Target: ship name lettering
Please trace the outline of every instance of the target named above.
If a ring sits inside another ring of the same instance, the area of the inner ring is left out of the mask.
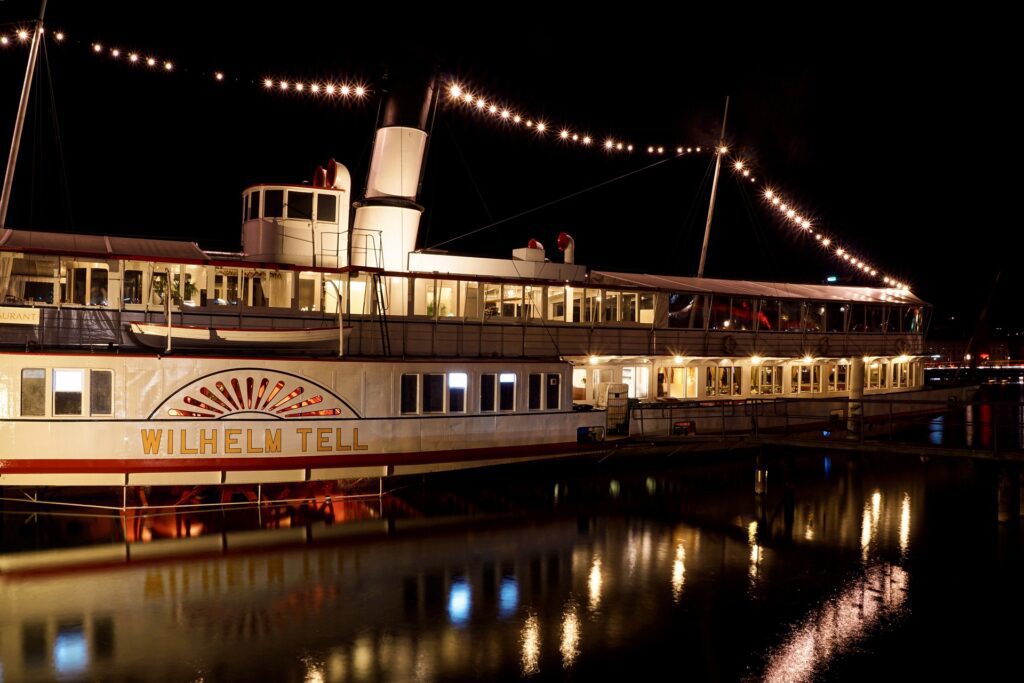
[[[228,428],[199,429],[193,432],[187,429],[140,429],[140,435],[143,455],[216,455],[220,453],[227,455],[281,453],[285,450],[285,442],[290,441],[292,450],[302,453],[338,453],[368,450],[369,446],[361,442],[358,428],[352,428],[350,435],[344,428],[323,428],[295,427],[293,437],[285,439],[285,430],[279,428],[262,430],[254,429]]]

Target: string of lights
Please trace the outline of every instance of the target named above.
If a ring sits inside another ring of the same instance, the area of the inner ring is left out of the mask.
[[[608,135],[600,139],[579,126],[568,125],[554,126],[540,117],[531,116],[521,109],[505,104],[478,91],[469,88],[457,82],[449,82],[446,89],[447,99],[450,104],[471,111],[505,125],[516,128],[540,137],[545,137],[584,148],[591,148],[613,153],[633,153],[637,148],[635,144],[622,136]],[[674,147],[675,153],[679,156],[707,151],[707,147],[688,145]],[[662,155],[672,152],[673,148],[662,145],[652,145],[647,148],[651,155]]]
[[[201,71],[202,76],[220,83],[227,81],[246,84],[257,85],[265,91],[286,92],[330,99],[363,99],[371,94],[369,86],[363,82],[342,78],[309,81],[266,77],[257,79],[228,73],[224,70]],[[57,43],[84,46],[96,57],[134,67],[141,67],[156,71],[175,72],[179,67],[172,59],[158,55],[154,51],[126,48],[119,45],[95,41],[86,42],[70,40],[64,30],[47,34]],[[29,42],[32,34],[29,28],[17,27],[12,30],[0,34],[0,48]]]
[[[842,263],[860,274],[877,278],[888,288],[909,292],[911,287],[901,280],[881,272],[865,258],[838,243],[837,237],[817,228],[806,215],[776,189],[762,184],[761,189],[762,198],[770,209],[774,210],[779,217],[807,236],[813,237],[820,246]],[[737,158],[733,163],[733,170],[739,177],[753,181],[754,177],[747,163]]]
[[[768,207],[786,222],[815,241],[832,256],[861,275],[879,278],[886,287],[909,292],[910,286],[899,279],[883,273],[866,259],[838,243],[836,237],[818,229],[807,216],[779,192],[761,181],[745,161],[731,154],[727,146],[646,144],[647,155],[660,156],[673,153],[677,156],[716,153],[730,161],[738,178],[758,186]],[[634,153],[638,147],[624,136],[609,135],[599,139],[580,126],[566,125],[556,127],[542,118],[529,115],[523,110],[471,89],[457,82],[449,82],[446,89],[448,103],[513,128],[518,128],[536,136],[583,148],[599,149],[609,153]],[[256,84],[264,91],[289,93],[331,99],[363,99],[370,95],[369,87],[364,83],[341,79],[301,80],[265,77],[259,80],[230,76],[220,69],[205,74],[217,82],[232,81]],[[175,72],[175,62],[150,52],[123,48],[98,42],[88,42],[88,47],[95,56],[164,72]],[[28,43],[32,33],[27,27],[16,27],[0,33],[0,47]],[[47,34],[58,44],[71,42],[63,30]]]
[[[761,188],[764,200],[783,219],[806,235],[813,237],[817,243],[842,263],[853,269],[860,275],[879,278],[886,287],[906,292],[910,291],[909,285],[895,277],[882,273],[866,259],[839,244],[836,238],[816,228],[804,212],[799,211],[792,201],[788,201],[776,191],[762,182],[745,161],[732,154],[727,146],[708,146],[652,144],[646,146],[647,155],[660,156],[674,152],[678,156],[708,152],[722,155],[723,159],[731,162],[737,177]],[[623,138],[609,136],[599,145],[595,145],[594,138],[577,127],[567,125],[556,129],[542,119],[529,116],[521,110],[456,82],[447,84],[447,99],[453,105],[506,125],[520,128],[535,135],[551,137],[559,141],[574,143],[582,147],[598,147],[608,152],[629,153],[636,151],[636,146]]]

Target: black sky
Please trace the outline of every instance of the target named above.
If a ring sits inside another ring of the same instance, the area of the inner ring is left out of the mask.
[[[903,276],[944,314],[973,318],[1002,270],[996,306],[1004,323],[1021,324],[1014,298],[1020,287],[1020,221],[1016,209],[1015,70],[1010,17],[936,14],[844,4],[753,12],[733,4],[706,11],[624,3],[612,9],[495,3],[464,9],[431,8],[405,15],[398,5],[358,8],[346,3],[279,3],[210,10],[210,3],[86,3],[50,0],[47,26],[68,31],[70,44],[47,47],[19,161],[9,226],[194,239],[207,248],[238,249],[239,191],[255,181],[304,182],[314,166],[333,156],[350,167],[357,189],[363,184],[378,103],[335,104],[263,91],[252,82],[267,76],[309,80],[330,75],[360,77],[379,89],[385,71],[396,77],[430,63],[557,126],[568,122],[601,138],[610,133],[646,144],[707,144],[716,140],[724,95],[732,96],[727,137],[731,145],[814,218],[885,269]],[[614,158],[516,134],[458,109],[442,108],[435,125],[421,200],[426,206],[420,246],[426,246],[648,165],[647,154]],[[554,253],[554,235],[565,229],[577,238],[579,262],[615,269],[692,274],[696,267],[706,206],[708,159],[679,159],[447,246],[454,251],[502,255],[536,236]],[[725,173],[707,269],[710,276],[815,281],[844,270],[772,217],[756,195]],[[6,151],[27,51],[9,46],[0,52],[0,150]],[[171,58],[177,66],[173,74],[153,73],[93,56],[86,47],[92,40]],[[37,2],[0,1],[0,23],[33,18]],[[230,75],[226,84],[211,80],[217,68]],[[64,153],[56,145],[55,113]]]

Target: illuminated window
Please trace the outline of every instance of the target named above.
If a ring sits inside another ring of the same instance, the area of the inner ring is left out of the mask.
[[[558,321],[566,321],[566,289],[563,285],[558,287],[549,287],[547,302],[548,310],[547,320]]]
[[[821,366],[817,365],[802,364],[791,366],[791,376],[790,393],[808,393],[820,390],[821,382]]]
[[[880,361],[874,361],[867,364],[865,370],[865,387],[868,389],[882,389],[887,387],[887,364]]]
[[[705,388],[707,396],[724,396],[739,395],[741,387],[742,368],[728,367],[713,367],[706,367],[705,376]]]
[[[783,368],[778,366],[757,366],[752,369],[751,394],[764,395],[782,394],[782,372]]]
[[[627,366],[622,368],[622,383],[627,385],[627,396],[630,398],[648,398],[649,392],[649,386],[650,368],[645,365],[641,366]]]
[[[516,376],[514,373],[501,373],[499,377],[499,410],[504,411],[511,411],[515,409],[515,398]]]
[[[466,411],[466,393],[468,385],[468,375],[465,373],[448,373],[448,412],[455,413],[462,413]]]
[[[848,366],[844,365],[833,365],[828,366],[828,391],[832,392],[839,391],[847,391],[847,380]]]
[[[638,321],[638,294],[634,292],[624,292],[621,294],[620,315],[621,322],[634,323]]]
[[[906,388],[910,386],[911,373],[910,372],[910,363],[906,362],[894,362],[892,365],[892,388]]]
[[[54,415],[82,415],[82,400],[84,380],[83,375],[83,370],[77,369],[54,369],[53,374]]]
[[[126,270],[123,275],[122,296],[123,303],[128,304],[141,304],[143,291],[143,274],[141,270]]]

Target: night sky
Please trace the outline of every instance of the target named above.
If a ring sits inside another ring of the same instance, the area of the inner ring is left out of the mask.
[[[701,13],[622,4],[613,12],[493,2],[467,14],[434,8],[402,17],[398,5],[359,10],[348,3],[284,3],[210,12],[206,3],[89,3],[49,0],[47,27],[68,32],[65,45],[48,42],[22,143],[9,227],[194,239],[207,249],[239,249],[240,189],[257,182],[302,182],[332,156],[350,168],[357,196],[363,186],[379,99],[344,104],[260,89],[263,77],[310,81],[332,77],[366,81],[376,95],[388,81],[435,64],[474,91],[493,96],[558,128],[564,123],[602,139],[610,134],[638,145],[633,156],[578,149],[502,127],[461,107],[442,106],[435,122],[421,201],[426,206],[419,246],[428,246],[649,165],[646,145],[706,145],[716,142],[726,93],[731,95],[727,143],[815,221],[881,268],[902,277],[938,309],[938,329],[951,314],[972,330],[983,302],[995,290],[994,323],[1006,329],[1024,325],[1014,294],[1020,290],[1021,221],[1014,204],[1019,144],[1011,107],[1014,63],[1008,18],[919,15],[847,5],[801,11],[748,12],[736,4]],[[535,236],[556,259],[555,236],[563,229],[576,237],[578,262],[601,268],[692,275],[696,269],[710,184],[710,156],[676,159],[444,247],[454,252],[503,256]],[[851,274],[767,211],[759,194],[724,170],[706,272],[707,276],[810,282]],[[5,157],[28,49],[11,46],[0,49],[0,149]],[[174,60],[175,71],[167,74],[93,55],[87,46],[94,41]],[[34,17],[37,2],[0,1],[0,24]],[[211,78],[216,69],[228,74],[223,84]]]

